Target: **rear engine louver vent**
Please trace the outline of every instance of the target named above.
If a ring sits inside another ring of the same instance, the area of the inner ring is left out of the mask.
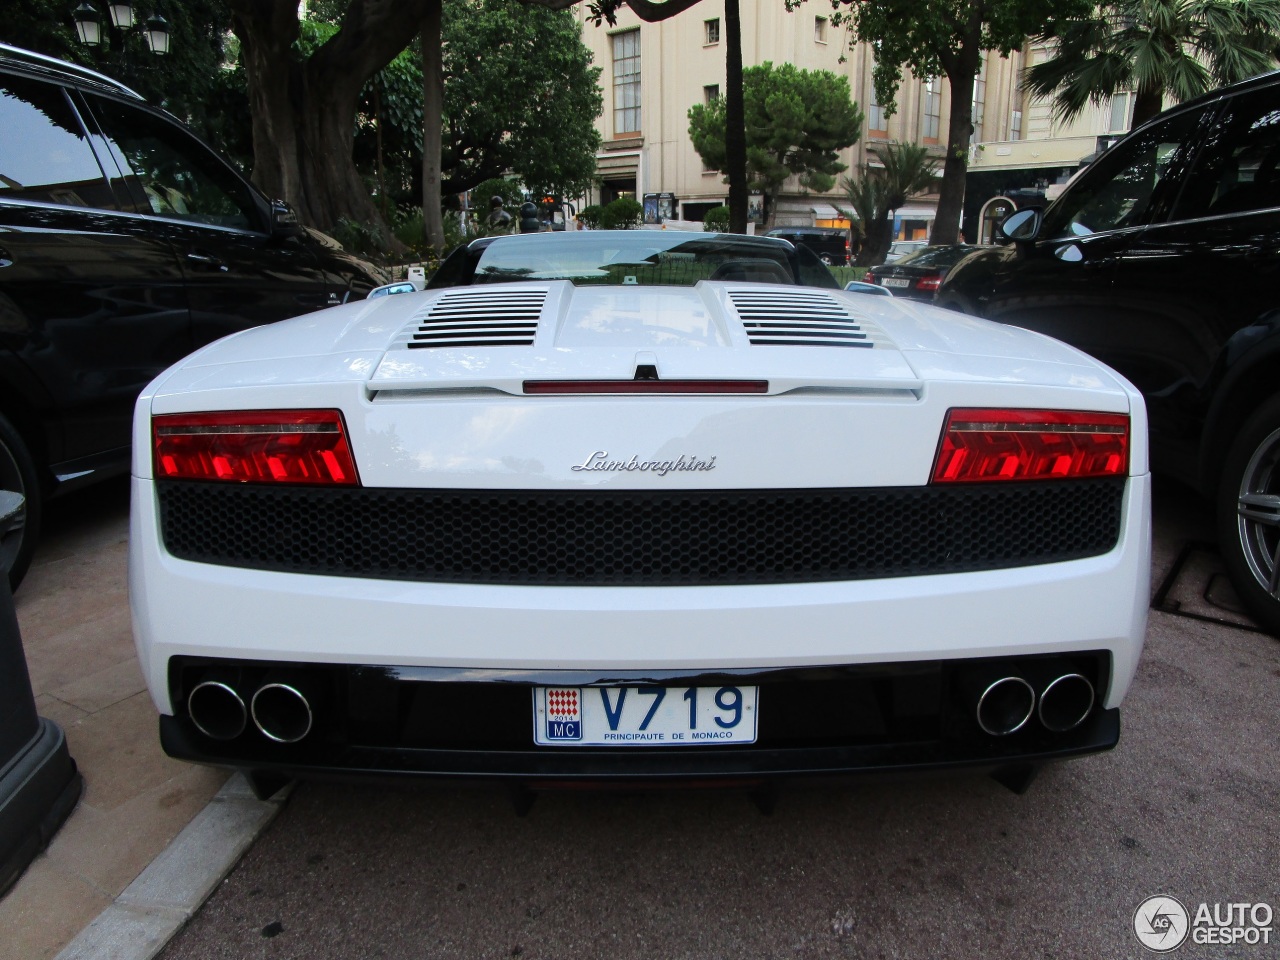
[[[820,293],[798,293],[755,290],[731,290],[728,295],[753,345],[813,345],[872,348],[873,342],[866,331],[837,299]]]
[[[444,293],[432,306],[428,313],[417,321],[407,343],[408,348],[472,347],[479,346],[527,346],[533,344],[540,316],[547,294],[546,290],[504,291],[491,292],[461,291]]]

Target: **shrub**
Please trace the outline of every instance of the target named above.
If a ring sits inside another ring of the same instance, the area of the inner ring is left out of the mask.
[[[601,228],[606,229],[633,229],[639,227],[643,219],[643,208],[640,202],[628,197],[620,197],[606,206],[601,221]]]
[[[581,209],[577,215],[577,220],[590,229],[600,229],[604,216],[604,208],[598,205],[590,205]]]
[[[703,222],[704,230],[711,232],[728,232],[730,220],[730,212],[728,206],[722,205],[713,208],[706,213]]]

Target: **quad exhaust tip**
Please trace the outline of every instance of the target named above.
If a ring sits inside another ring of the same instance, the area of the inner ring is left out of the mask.
[[[313,716],[311,706],[304,694],[295,686],[281,682],[266,683],[256,691],[251,701],[250,710],[254,724],[262,734],[272,741],[280,743],[295,743],[305,738],[312,728]]]
[[[994,681],[986,687],[977,702],[976,717],[979,725],[983,731],[992,736],[1003,736],[1011,734],[1023,728],[1035,712],[1036,698],[1034,689],[1025,679],[1015,676],[1008,676]]]
[[[197,685],[190,693],[187,703],[188,711],[192,721],[199,731],[212,739],[221,740],[230,740],[239,736],[246,728],[248,715],[244,701],[234,688],[222,681],[208,680]]]
[[[1039,718],[1044,727],[1053,732],[1065,732],[1081,725],[1091,712],[1095,699],[1095,692],[1092,683],[1085,677],[1077,673],[1061,675],[1049,683],[1040,696],[1038,711]]]

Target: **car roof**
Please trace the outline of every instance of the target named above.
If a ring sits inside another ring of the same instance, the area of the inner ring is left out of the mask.
[[[781,227],[773,229],[767,232],[764,236],[781,236],[787,234],[805,234],[816,235],[839,234],[845,232],[840,228],[828,228],[804,226],[797,226],[793,227]]]
[[[1172,105],[1129,132],[1128,136],[1172,114],[1204,105],[1225,97],[1277,84],[1280,80],[1280,70],[1272,71],[1226,86],[1215,88],[1194,98]]]
[[[145,102],[145,97],[116,80],[89,68],[0,42],[0,69],[11,70],[40,78],[78,85],[129,97]]]

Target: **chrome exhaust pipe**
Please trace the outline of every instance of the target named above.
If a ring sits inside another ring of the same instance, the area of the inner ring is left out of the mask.
[[[263,685],[254,693],[250,707],[251,716],[255,725],[264,736],[277,743],[295,743],[305,738],[312,728],[313,716],[311,706],[306,696],[294,685],[282,682],[271,682]]]
[[[210,738],[218,740],[230,740],[239,736],[246,728],[248,715],[244,701],[234,688],[219,680],[207,680],[196,685],[188,696],[187,707],[190,718],[199,731]]]
[[[1073,673],[1060,676],[1049,683],[1040,696],[1038,714],[1043,727],[1053,732],[1065,732],[1082,724],[1091,712],[1095,699],[1095,692],[1092,683],[1080,674]]]
[[[994,736],[1002,736],[1014,733],[1027,724],[1034,712],[1036,700],[1034,688],[1025,680],[1015,675],[995,680],[987,686],[978,699],[975,712],[978,724],[985,733]]]

